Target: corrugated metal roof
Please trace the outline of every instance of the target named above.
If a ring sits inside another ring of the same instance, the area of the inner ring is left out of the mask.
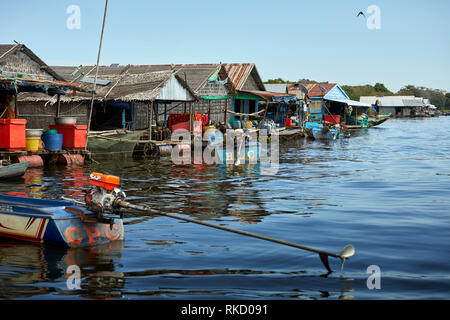
[[[254,66],[254,64],[250,63],[242,63],[240,64],[226,64],[226,70],[230,78],[234,85],[237,90],[242,90],[243,86],[244,86],[245,82],[250,75],[252,70]]]
[[[424,106],[424,102],[423,98],[419,97],[409,96],[361,96],[360,101],[365,103],[376,104],[383,107],[419,107]]]
[[[288,85],[286,84],[265,84],[265,87],[267,91],[277,92],[282,93],[287,93],[288,91]]]
[[[317,83],[313,84],[303,84],[308,91],[308,96],[311,97],[321,97],[325,96],[326,92],[325,94],[320,88],[321,85],[327,92],[328,92],[336,86],[336,84],[334,83]]]
[[[263,82],[259,74],[256,69],[255,63],[232,63],[230,64],[225,64],[225,68],[227,73],[231,80],[236,90],[244,90],[244,87],[247,81],[252,74],[253,73],[258,88],[262,91],[266,90]]]

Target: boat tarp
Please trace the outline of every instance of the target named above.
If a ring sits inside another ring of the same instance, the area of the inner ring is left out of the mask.
[[[347,99],[333,99],[327,98],[329,99],[323,99],[326,100],[341,103],[346,104],[353,107],[360,107],[367,108],[372,106],[371,104],[353,100]]]
[[[202,99],[207,100],[223,100],[230,99],[230,97],[226,95],[222,96],[218,95],[216,96],[201,96]]]

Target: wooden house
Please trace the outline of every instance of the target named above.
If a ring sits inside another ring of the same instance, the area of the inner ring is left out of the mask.
[[[148,129],[151,119],[156,119],[156,115],[160,114],[159,119],[164,118],[168,104],[180,104],[193,102],[197,99],[184,80],[170,70],[166,71],[156,71],[140,66],[113,66],[99,66],[96,87],[96,91],[92,110],[90,130],[101,131],[119,129],[126,129],[131,131]],[[82,85],[93,86],[96,66],[56,66],[52,68],[67,80]],[[63,105],[67,104],[67,110],[79,110],[77,116],[81,122],[88,123],[92,94],[78,94],[61,99]],[[23,103],[27,103],[37,106],[41,106],[52,102],[42,96],[28,95],[22,98]],[[166,107],[162,112],[160,106]]]
[[[83,86],[72,83],[66,82],[64,78],[47,65],[25,45],[18,43],[14,44],[0,44],[0,118],[18,118],[27,119],[27,128],[43,128],[47,122],[53,123],[53,119],[62,110],[60,104],[60,97],[64,97],[69,92],[88,92],[89,90]],[[21,97],[25,95],[43,96],[46,100],[51,99],[55,101],[53,108],[42,105],[38,107],[21,102]]]
[[[361,96],[360,99],[361,102],[369,103],[375,107],[377,112],[381,114],[386,114],[391,113],[395,117],[408,117],[417,115],[422,113],[426,106],[427,105],[423,98],[419,97],[409,96]]]

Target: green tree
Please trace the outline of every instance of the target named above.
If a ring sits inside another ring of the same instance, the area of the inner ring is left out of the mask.
[[[383,93],[384,95],[388,95],[388,94],[392,95],[392,92],[386,88],[384,84],[382,83],[376,83],[374,86],[374,90],[379,93]]]

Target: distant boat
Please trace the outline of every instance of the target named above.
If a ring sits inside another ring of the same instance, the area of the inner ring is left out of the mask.
[[[0,166],[0,178],[6,178],[19,177],[23,175],[27,169],[29,164],[29,161],[21,163],[20,163],[4,166]]]

